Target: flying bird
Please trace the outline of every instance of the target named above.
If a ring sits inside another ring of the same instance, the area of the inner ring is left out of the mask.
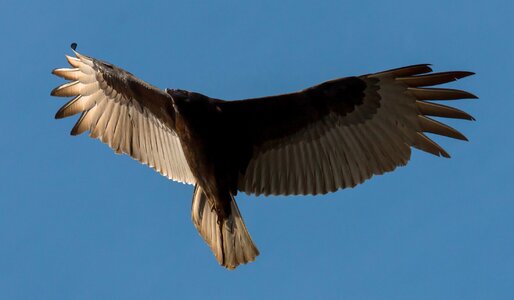
[[[117,153],[124,153],[154,169],[171,180],[194,185],[192,201],[192,221],[220,264],[229,269],[255,260],[259,253],[246,227],[234,197],[239,191],[257,195],[318,195],[356,186],[375,175],[393,171],[396,167],[406,165],[414,147],[437,156],[450,157],[444,149],[424,134],[428,132],[466,141],[462,133],[428,116],[459,119],[474,120],[472,116],[458,109],[429,101],[478,98],[472,94],[461,90],[430,87],[459,79],[475,73],[459,71],[434,73],[428,64],[413,65],[366,75],[341,78],[324,82],[297,92],[259,98],[229,101],[212,98],[199,93],[176,89],[162,90],[147,83],[115,65],[76,52],[76,44],[72,44],[74,56],[65,56],[72,68],[57,68],[52,73],[70,81],[52,90],[50,95],[61,97],[75,97],[56,112],[55,118],[60,119],[80,113],[80,117],[71,131],[72,136],[89,131],[89,136],[105,143]]]

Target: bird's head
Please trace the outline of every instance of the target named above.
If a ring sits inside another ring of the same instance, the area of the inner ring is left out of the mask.
[[[190,92],[186,91],[187,90],[173,89],[166,89],[165,91],[171,96],[173,101],[174,105],[182,105],[183,103],[187,103],[190,101],[189,96]]]
[[[166,91],[172,98],[175,111],[181,114],[197,114],[201,112],[209,111],[211,104],[210,98],[204,95],[197,93],[184,90],[176,89],[166,89]]]

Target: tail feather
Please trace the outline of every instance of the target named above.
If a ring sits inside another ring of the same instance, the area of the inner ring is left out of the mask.
[[[202,237],[209,246],[220,264],[229,269],[235,269],[238,265],[247,263],[255,260],[259,253],[258,249],[253,242],[233,197],[231,203],[231,214],[226,218],[218,223],[218,216],[209,202],[207,197],[200,186],[196,185],[193,197],[192,206],[192,221]]]

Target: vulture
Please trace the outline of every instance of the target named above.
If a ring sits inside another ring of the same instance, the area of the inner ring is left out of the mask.
[[[235,200],[238,192],[257,195],[318,195],[356,186],[375,175],[386,173],[407,164],[413,147],[437,156],[450,157],[444,149],[424,133],[431,133],[466,141],[465,136],[451,127],[430,117],[475,120],[462,110],[430,101],[478,98],[472,94],[462,90],[432,87],[475,74],[471,72],[457,71],[434,73],[429,64],[413,65],[365,75],[333,79],[296,92],[258,98],[227,101],[180,89],[160,89],[141,80],[132,74],[112,64],[78,53],[75,42],[72,46],[74,56],[65,56],[71,67],[54,69],[51,73],[70,81],[50,91],[53,97],[74,97],[56,112],[55,119],[81,114],[71,131],[71,135],[78,135],[88,131],[89,136],[105,143],[118,154],[123,153],[154,169],[171,180],[194,185],[192,201],[192,220],[199,233],[211,249],[220,265],[230,269],[255,260],[259,252],[246,227]]]

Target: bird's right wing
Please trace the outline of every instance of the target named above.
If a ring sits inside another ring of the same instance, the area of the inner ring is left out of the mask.
[[[300,194],[322,194],[342,188],[352,187],[376,175],[391,171],[407,163],[410,158],[412,146],[435,155],[449,157],[448,153],[423,133],[428,132],[459,139],[466,139],[460,132],[427,116],[433,116],[473,120],[469,114],[451,107],[431,102],[426,100],[450,100],[477,97],[464,91],[431,87],[471,75],[471,72],[454,72],[432,73],[429,65],[416,65],[367,75],[332,80],[299,92],[269,97],[219,103],[220,108],[234,126],[226,128],[232,132],[235,147],[239,147],[234,160],[239,164],[237,189],[246,193],[291,195]]]
[[[174,124],[175,120],[171,97],[165,92],[144,82],[128,72],[115,66],[78,53],[74,50],[76,57],[65,56],[72,68],[62,68],[53,70],[53,74],[71,81],[52,90],[51,95],[62,97],[74,97],[57,112],[55,117],[59,119],[81,113],[80,117],[70,133],[75,136],[89,130],[89,136],[100,140],[108,145],[117,153],[125,153],[144,164],[148,165],[169,179],[194,185],[195,181],[186,160],[178,137],[174,130]]]

